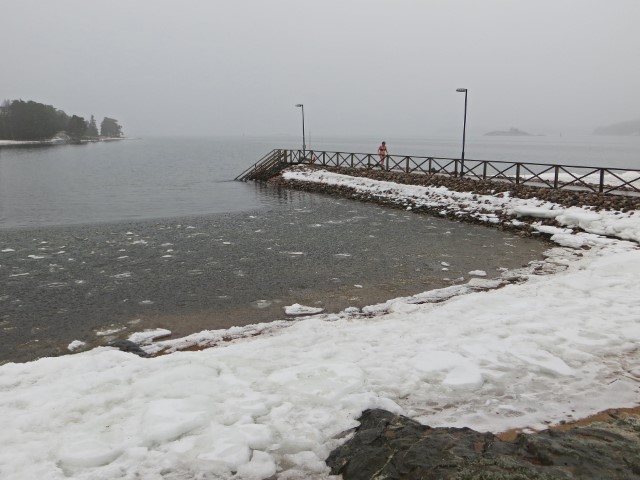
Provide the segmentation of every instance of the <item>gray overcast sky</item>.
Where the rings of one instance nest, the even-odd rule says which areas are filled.
[[[469,88],[468,131],[471,135],[514,126],[535,133],[566,131],[590,133],[596,126],[640,118],[640,0],[124,0],[101,2],[82,0],[0,0],[2,60],[0,99],[28,99],[51,104],[73,115],[118,118],[128,135],[244,135],[298,134],[301,112],[293,105],[304,102],[307,124],[313,136],[346,135],[383,135],[410,136],[457,132],[462,122],[464,95],[454,91],[459,87]]]

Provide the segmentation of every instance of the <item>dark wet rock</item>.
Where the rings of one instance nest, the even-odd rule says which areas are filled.
[[[139,345],[131,341],[127,340],[116,340],[108,343],[107,346],[118,348],[121,351],[135,354],[141,357],[147,358],[151,356],[145,352]]]
[[[408,418],[377,409],[365,411],[359,420],[360,424],[352,438],[332,452],[326,461],[333,475],[342,474],[344,480],[394,479],[455,480],[596,479],[620,480],[640,478],[640,420],[635,417],[622,417],[560,432],[549,430],[535,434],[519,434],[514,441],[503,441],[491,433],[482,433],[466,428],[430,428]]]
[[[640,210],[640,197],[619,195],[602,194],[586,191],[556,190],[548,188],[523,185],[515,185],[504,182],[479,180],[442,175],[427,175],[409,174],[398,172],[339,167],[322,167],[323,169],[352,176],[363,177],[403,184],[439,187],[445,187],[454,191],[473,192],[477,194],[501,196],[505,191],[516,197],[527,199],[532,198],[557,203],[563,206],[579,205],[584,206],[593,206],[595,210],[607,209],[612,210]],[[280,177],[274,177],[274,181],[278,182],[282,181]],[[318,168],[313,165],[308,168]]]

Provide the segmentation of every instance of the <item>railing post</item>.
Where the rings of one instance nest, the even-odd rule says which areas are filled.
[[[385,169],[385,170],[389,171],[389,155],[387,155],[386,154],[384,163]]]
[[[604,190],[604,185],[605,169],[603,168],[601,169],[600,170],[600,174],[599,189],[599,193],[602,193]]]
[[[487,172],[487,163],[485,160],[483,163],[483,180],[486,180]]]
[[[351,168],[355,167],[354,166],[354,153],[351,153],[350,164]]]
[[[559,181],[559,166],[556,165],[554,169],[554,189],[558,189]]]
[[[367,169],[370,169],[371,167],[371,156],[369,153],[367,156]]]
[[[520,182],[520,171],[521,165],[522,164],[518,163],[516,165],[516,184],[517,186]]]
[[[405,171],[408,175],[410,171],[409,168],[409,157],[406,157],[406,164]]]
[[[428,162],[428,173],[431,174],[432,172],[432,164],[433,158],[431,157],[429,157]]]
[[[460,178],[462,178],[464,174],[464,157],[460,162]]]
[[[458,161],[456,158],[454,161],[454,177],[457,177],[458,175]]]

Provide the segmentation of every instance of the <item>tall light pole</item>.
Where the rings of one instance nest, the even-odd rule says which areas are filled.
[[[462,162],[464,162],[465,154],[465,146],[466,126],[467,104],[467,94],[468,92],[466,88],[459,88],[455,91],[457,92],[464,93],[465,95],[464,119],[463,128],[463,132],[462,153],[461,158]]]
[[[306,158],[306,151],[305,130],[304,109],[304,104],[296,104],[296,108],[297,107],[301,108],[302,114],[302,125],[303,145],[303,158]]]

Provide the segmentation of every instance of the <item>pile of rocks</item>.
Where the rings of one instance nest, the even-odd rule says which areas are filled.
[[[370,169],[360,169],[340,167],[319,167],[311,165],[304,168],[320,169],[354,177],[364,177],[376,180],[404,184],[434,187],[445,187],[452,191],[463,192],[472,192],[476,195],[490,195],[499,197],[509,192],[510,196],[525,199],[536,199],[555,203],[563,207],[577,206],[594,210],[631,211],[640,210],[640,196],[609,195],[580,191],[556,190],[540,187],[518,186],[496,181],[481,181],[465,178],[450,177],[441,175],[419,175]],[[348,186],[341,186],[287,179],[280,174],[269,179],[270,183],[289,188],[317,193],[325,193],[388,206],[406,209],[408,203],[392,198],[359,191]],[[513,231],[522,236],[540,235],[525,222],[512,223],[513,217],[500,210],[485,212],[498,216],[501,221],[489,224],[478,215],[459,215],[456,209],[443,209],[439,207],[430,207],[423,205],[410,205],[414,213],[424,213],[440,217],[445,217],[470,223],[489,225],[499,229]],[[555,219],[536,219],[540,224],[555,225]]]
[[[482,433],[466,428],[430,428],[403,416],[395,415],[385,410],[368,410],[359,418],[360,424],[352,438],[332,452],[327,461],[333,475],[341,474],[344,480],[405,479],[461,480],[466,479],[501,480],[552,479],[600,479],[616,480],[640,478],[640,421],[636,416],[622,414],[608,421],[561,431],[548,430],[534,434],[519,434],[514,441],[503,441],[491,433]]]
[[[465,192],[473,192],[480,195],[496,195],[508,191],[512,196],[525,199],[534,198],[559,204],[564,207],[577,206],[590,206],[595,210],[617,210],[623,212],[629,210],[640,210],[640,196],[604,194],[595,193],[587,191],[565,190],[555,190],[550,188],[515,185],[498,181],[486,181],[433,174],[429,175],[408,174],[400,172],[393,172],[375,169],[364,169],[340,167],[317,167],[312,165],[308,168],[321,168],[328,171],[356,177],[364,177],[376,180],[405,184],[435,187],[445,187],[452,191]],[[281,177],[277,177],[272,180],[280,184],[284,182]]]

